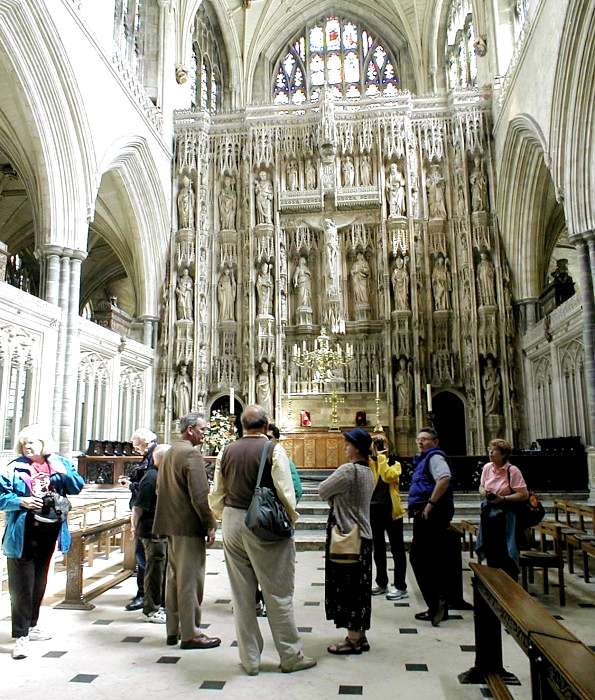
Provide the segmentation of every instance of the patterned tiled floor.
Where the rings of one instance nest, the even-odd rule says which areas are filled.
[[[12,661],[8,599],[0,598],[0,699],[9,700],[41,697],[45,700],[105,700],[109,698],[186,700],[193,697],[264,698],[291,700],[320,700],[349,695],[378,700],[443,700],[478,700],[489,696],[483,687],[458,685],[457,675],[473,664],[474,643],[472,613],[467,611],[437,628],[414,619],[414,614],[424,608],[410,570],[408,574],[409,600],[393,603],[380,596],[373,599],[373,624],[368,636],[372,650],[360,656],[337,657],[327,654],[326,645],[340,640],[344,634],[324,619],[324,591],[320,552],[304,552],[297,555],[295,605],[295,617],[303,636],[306,652],[319,660],[317,668],[295,674],[281,674],[266,618],[259,619],[265,642],[261,671],[257,677],[247,677],[239,667],[230,591],[221,550],[209,552],[204,604],[203,628],[222,639],[222,645],[214,650],[188,651],[166,646],[164,626],[143,622],[141,612],[126,612],[123,607],[135,590],[133,578],[95,600],[96,608],[89,612],[57,610],[46,604],[39,623],[54,633],[52,641],[32,643],[32,656],[20,661]],[[568,606],[558,608],[556,590],[545,600],[555,615],[589,645],[595,644],[595,610],[590,607],[595,601],[595,584],[585,585],[575,576],[570,578]],[[505,666],[521,680],[522,684],[510,689],[516,699],[530,698],[527,660],[511,638],[503,634]],[[470,601],[469,572],[465,572],[466,597]],[[533,591],[540,591],[538,578]]]

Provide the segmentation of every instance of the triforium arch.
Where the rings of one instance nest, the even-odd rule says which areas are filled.
[[[39,163],[35,164],[39,202],[36,224],[36,245],[51,244],[76,249],[84,249],[87,221],[92,208],[94,193],[93,177],[95,158],[84,106],[64,49],[59,43],[58,34],[44,4],[29,0],[22,2],[3,0],[0,4],[0,61],[11,68],[7,73],[15,77],[14,88],[19,95],[26,118],[39,125],[35,140],[41,153]],[[4,92],[5,98],[10,99],[10,93]]]
[[[422,67],[422,58],[415,36],[401,9],[394,6],[390,8],[375,2],[372,12],[367,13],[363,2],[356,5],[345,0],[316,2],[302,0],[295,3],[291,17],[280,11],[278,3],[271,3],[261,15],[254,35],[255,39],[250,47],[245,69],[248,88],[247,101],[270,102],[276,65],[294,38],[298,38],[306,27],[311,25],[319,19],[334,16],[350,20],[366,29],[384,45],[393,54],[399,54],[403,86],[416,94],[421,94],[425,88],[425,79]]]

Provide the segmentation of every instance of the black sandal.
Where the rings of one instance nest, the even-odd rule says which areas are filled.
[[[362,651],[362,652],[366,652],[370,651],[370,645],[365,635],[359,639],[358,644],[358,645]]]
[[[344,641],[340,643],[331,645],[326,648],[328,652],[335,655],[340,655],[361,654],[363,650],[361,644],[361,639],[356,642],[353,641],[347,636]]]

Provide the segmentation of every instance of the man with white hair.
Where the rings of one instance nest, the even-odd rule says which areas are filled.
[[[165,624],[166,616],[163,604],[164,577],[167,552],[167,539],[153,529],[157,497],[156,490],[158,471],[170,446],[166,444],[155,445],[152,454],[153,465],[149,466],[140,482],[133,509],[132,520],[132,528],[133,534],[141,543],[144,549],[145,560],[144,579],[144,602],[143,607],[144,619],[149,623]]]
[[[140,483],[148,468],[153,465],[153,452],[157,443],[157,435],[147,428],[139,428],[131,435],[131,441],[135,452],[143,457],[142,461],[136,466],[129,479],[123,478],[120,483],[128,485],[131,493],[129,508],[133,509]],[[128,611],[135,611],[143,608],[144,600],[145,556],[142,543],[139,538],[136,547],[135,555],[137,566],[137,593],[124,608]]]

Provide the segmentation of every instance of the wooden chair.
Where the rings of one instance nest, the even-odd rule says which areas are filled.
[[[564,560],[561,553],[551,552],[545,552],[533,550],[520,551],[519,564],[521,569],[522,585],[525,590],[528,591],[528,572],[531,572],[531,579],[533,578],[532,573],[535,568],[539,568],[543,569],[543,593],[547,595],[549,592],[549,584],[548,573],[550,568],[558,568],[559,596],[560,607],[564,607],[566,603],[564,576]]]

